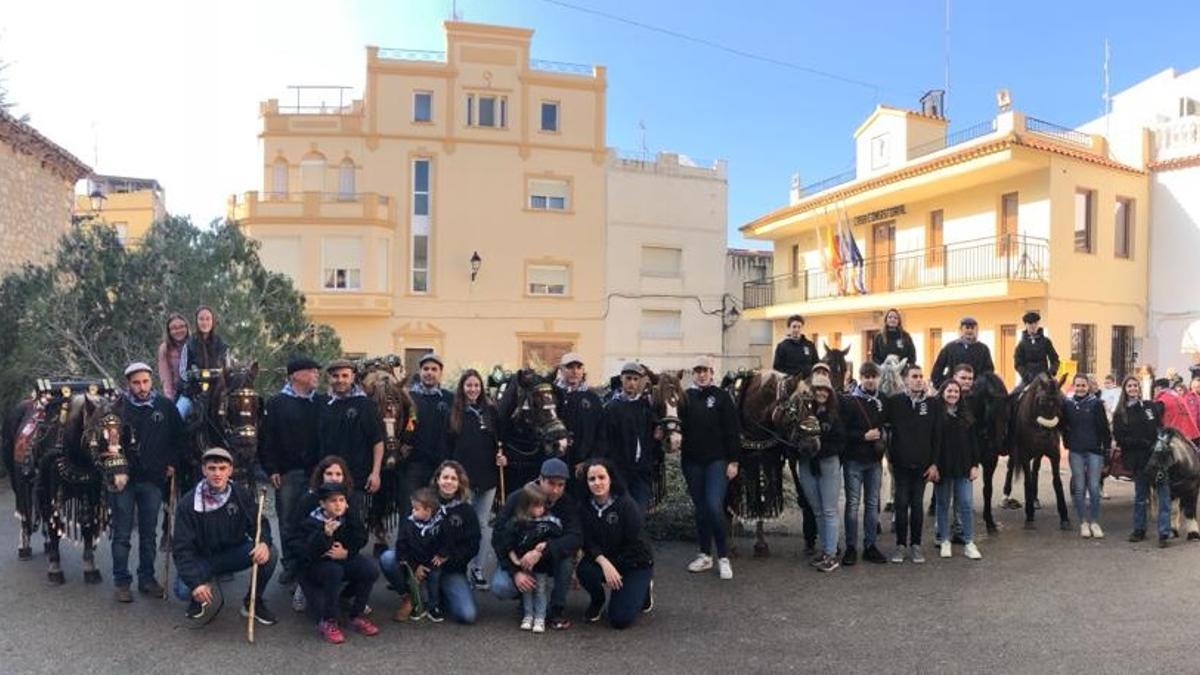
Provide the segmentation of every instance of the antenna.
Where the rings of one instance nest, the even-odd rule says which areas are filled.
[[[94,119],[91,124],[91,128],[93,137],[93,167],[95,171],[99,171],[98,150],[98,143],[97,124]]]
[[[460,21],[462,17],[457,8],[457,0],[452,0],[451,5],[451,14],[450,19],[454,21]]]
[[[1102,98],[1104,106],[1105,126],[1105,134],[1106,138],[1110,135],[1111,117],[1110,73],[1110,47],[1109,40],[1105,37],[1104,46],[1103,75],[1103,91]]]
[[[643,157],[643,161],[648,161],[649,157],[646,132],[647,128],[645,124],[644,120],[639,120],[638,125],[640,133],[640,141],[641,147],[640,147]]]
[[[950,92],[951,40],[951,29],[950,18],[951,0],[945,0],[944,52],[944,86],[945,98],[948,99]],[[945,117],[945,110],[946,100],[942,101],[942,116]]]

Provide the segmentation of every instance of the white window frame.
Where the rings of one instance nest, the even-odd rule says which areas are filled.
[[[362,281],[363,269],[365,262],[362,258],[364,243],[361,238],[353,237],[329,237],[321,241],[322,261],[321,287],[323,291],[344,292],[357,292],[363,289]],[[358,268],[350,267],[333,267],[325,260],[327,243],[329,239],[358,239],[359,253],[359,264]]]
[[[434,95],[432,91],[426,90],[416,90],[413,92],[412,105],[412,121],[415,123],[425,124],[433,122],[434,112]],[[428,117],[424,119],[418,116],[418,99],[425,96],[428,100]]]
[[[289,166],[286,160],[280,158],[273,163],[272,170],[272,178],[271,189],[269,193],[269,198],[273,198],[280,199],[286,197],[288,192]]]
[[[661,340],[681,340],[683,337],[683,310],[670,309],[642,308],[639,318],[639,334],[642,339]],[[646,330],[645,324],[648,313],[664,314],[670,314],[678,318],[678,331],[673,333],[660,333]]]
[[[663,245],[646,244],[642,246],[642,257],[640,271],[642,277],[670,279],[681,279],[683,276],[684,258],[684,251],[682,247],[678,247]],[[661,270],[657,270],[647,267],[646,254],[649,249],[663,251],[674,252],[678,254],[678,267],[674,272]]]
[[[571,181],[554,178],[541,178],[535,177],[528,180],[528,208],[532,210],[560,212],[568,211],[570,207]],[[540,194],[535,188],[536,183],[561,183],[565,188],[563,196]]]
[[[506,129],[508,119],[507,96],[498,94],[468,93],[467,98],[467,126],[482,128]],[[492,124],[487,124],[482,123],[484,107],[483,103],[484,99],[492,101],[491,110]]]
[[[412,193],[410,223],[408,291],[413,294],[426,294],[430,292],[431,284],[431,264],[432,250],[431,229],[433,162],[430,157],[417,157],[412,160],[410,188]],[[426,180],[425,190],[419,192],[417,184],[418,165],[424,163],[426,168],[425,174]],[[424,265],[419,267],[417,257],[418,240],[424,241]],[[424,196],[424,213],[419,213],[418,205],[418,196]],[[418,274],[422,274],[424,279],[423,288],[417,283]]]
[[[342,161],[339,167],[339,176],[338,199],[342,201],[353,200],[356,196],[356,168],[352,160],[347,159]]]
[[[526,267],[526,295],[533,297],[569,297],[571,290],[571,270],[569,266],[564,264],[540,263],[528,263]],[[536,270],[562,271],[564,278],[561,292],[553,292],[550,284],[536,284],[531,278],[531,273]],[[535,286],[544,286],[544,290],[535,290]]]

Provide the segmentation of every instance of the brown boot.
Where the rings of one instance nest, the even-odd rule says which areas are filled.
[[[122,603],[129,603],[133,602],[133,596],[128,585],[125,586],[118,586],[115,588],[114,595],[116,601]]]
[[[397,622],[407,622],[412,614],[413,605],[410,597],[406,595],[401,599],[400,604],[393,616],[393,620]]]

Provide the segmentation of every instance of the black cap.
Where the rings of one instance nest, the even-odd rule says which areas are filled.
[[[289,376],[300,370],[320,369],[320,364],[311,358],[304,356],[296,356],[289,359],[286,366],[287,374]]]
[[[964,316],[960,321],[960,326],[977,326],[978,322],[974,318],[969,316]]]
[[[1040,322],[1041,318],[1040,314],[1036,311],[1027,311],[1022,318],[1023,323],[1027,324]]]
[[[345,483],[329,482],[325,482],[317,489],[317,495],[318,499],[323,500],[333,495],[339,494],[343,496],[347,496],[347,489]]]

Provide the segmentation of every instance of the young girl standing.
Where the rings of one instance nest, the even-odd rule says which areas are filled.
[[[945,559],[952,556],[952,545],[949,530],[949,514],[952,498],[962,526],[962,537],[965,543],[963,553],[968,559],[977,560],[983,558],[973,539],[974,527],[972,498],[973,494],[972,483],[977,478],[980,456],[973,420],[968,409],[963,404],[961,386],[952,378],[943,383],[940,394],[943,404],[941,414],[943,414],[941,444],[936,450],[936,462],[939,479],[935,487],[936,503],[935,537],[940,543],[940,556]]]

